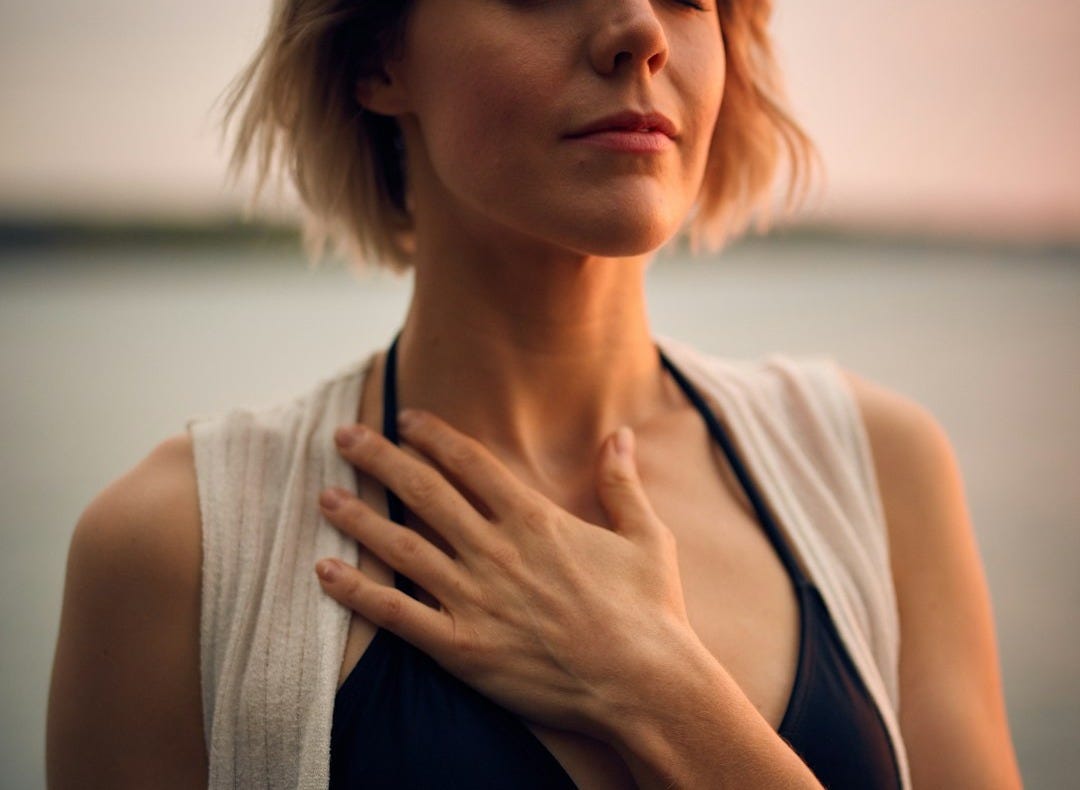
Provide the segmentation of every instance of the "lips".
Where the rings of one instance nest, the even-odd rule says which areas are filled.
[[[591,122],[566,136],[573,138],[581,137],[600,132],[659,132],[670,138],[674,139],[677,135],[677,130],[673,122],[661,113],[655,112],[644,112],[626,111],[603,117]]]

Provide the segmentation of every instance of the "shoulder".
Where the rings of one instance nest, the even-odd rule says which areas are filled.
[[[69,548],[61,621],[50,688],[47,733],[47,769],[50,786],[62,787],[86,780],[90,785],[135,786],[155,775],[205,784],[206,761],[203,734],[199,652],[201,543],[199,512],[191,439],[182,433],[158,444],[144,459],[101,491],[86,507],[75,528]]]
[[[869,439],[878,471],[887,474],[894,469],[933,459],[939,464],[952,461],[953,451],[945,429],[931,411],[919,402],[908,396],[838,365],[839,370],[857,405]],[[894,480],[893,484],[903,482]]]
[[[839,368],[858,407],[873,458],[874,469],[888,525],[894,572],[901,583],[914,569],[901,565],[906,558],[914,559],[925,547],[919,548],[924,541],[945,538],[944,533],[952,532],[954,539],[970,529],[960,468],[954,447],[944,427],[929,409],[910,397],[844,368]]]
[[[900,723],[909,756],[914,786],[947,786],[1020,787],[1020,781],[1007,721],[989,591],[967,503],[960,465],[946,430],[928,409],[911,398],[847,370],[842,370],[864,421],[887,524],[890,556],[900,619]]]
[[[201,537],[198,484],[195,480],[194,456],[190,435],[185,432],[162,441],[145,458],[98,494],[84,510],[72,536],[68,563],[91,578],[97,588],[146,586],[145,593],[155,590],[197,592],[201,557]]]
[[[161,442],[133,467],[109,484],[87,505],[77,523],[71,541],[68,560],[68,583],[105,604],[125,600],[132,613],[140,610],[162,614],[190,614],[192,601],[197,601],[201,558],[201,525],[191,437],[182,432]]]
[[[80,561],[130,565],[126,579],[136,567],[156,569],[145,576],[146,581],[158,585],[171,585],[178,582],[191,583],[191,570],[198,571],[200,547],[200,526],[198,497],[192,438],[185,432],[170,437],[161,442],[131,469],[111,483],[92,500],[81,515],[72,539],[72,551]]]
[[[943,549],[959,541],[971,544],[974,540],[964,494],[962,477],[955,450],[945,429],[929,409],[910,397],[844,368],[840,369],[860,412],[872,455],[874,471],[887,523],[892,569],[902,610],[905,597],[910,598],[921,574],[926,570],[925,555],[936,546]],[[964,553],[969,563],[974,559],[969,551]]]

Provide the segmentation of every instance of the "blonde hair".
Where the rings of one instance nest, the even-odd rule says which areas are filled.
[[[314,259],[322,258],[327,242],[358,265],[371,260],[400,273],[410,267],[414,248],[414,225],[408,205],[401,134],[395,120],[361,109],[354,95],[359,77],[377,75],[385,59],[399,52],[412,0],[275,0],[269,30],[252,60],[231,85],[226,96],[225,128],[240,114],[229,171],[233,179],[255,157],[254,205],[272,172],[289,175],[303,205],[305,246]],[[783,151],[791,165],[785,207],[790,213],[805,196],[818,153],[809,138],[786,110],[783,84],[768,29],[772,0],[718,0],[718,13],[726,51],[726,84],[700,193],[685,228],[692,250],[717,250],[745,231],[756,210],[763,209],[754,227],[762,233],[770,226],[770,189]]]

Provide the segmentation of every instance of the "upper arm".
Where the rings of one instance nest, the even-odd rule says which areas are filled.
[[[862,414],[871,449],[888,528],[890,555],[900,616],[900,723],[915,787],[1020,788],[1021,781],[1007,721],[989,592],[970,519],[957,457],[943,428],[929,411],[912,400],[844,370]]]
[[[184,433],[165,441],[137,466],[105,489],[88,505],[77,524],[69,548],[62,612],[49,696],[46,742],[46,767],[48,787],[206,787],[207,777],[200,684],[199,641],[201,530],[191,441]]]

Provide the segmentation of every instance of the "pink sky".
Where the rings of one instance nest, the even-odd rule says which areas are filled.
[[[1080,238],[1080,17],[1080,4],[1072,0],[927,0],[893,4],[850,0],[778,0],[775,30],[796,113],[820,147],[828,169],[826,190],[802,216],[840,223],[979,233],[992,236]],[[0,8],[0,212],[106,213],[129,218],[167,214],[197,216],[235,207],[240,198],[221,189],[225,160],[214,126],[213,102],[257,42],[270,6],[268,0],[134,2],[130,0],[36,0]]]

